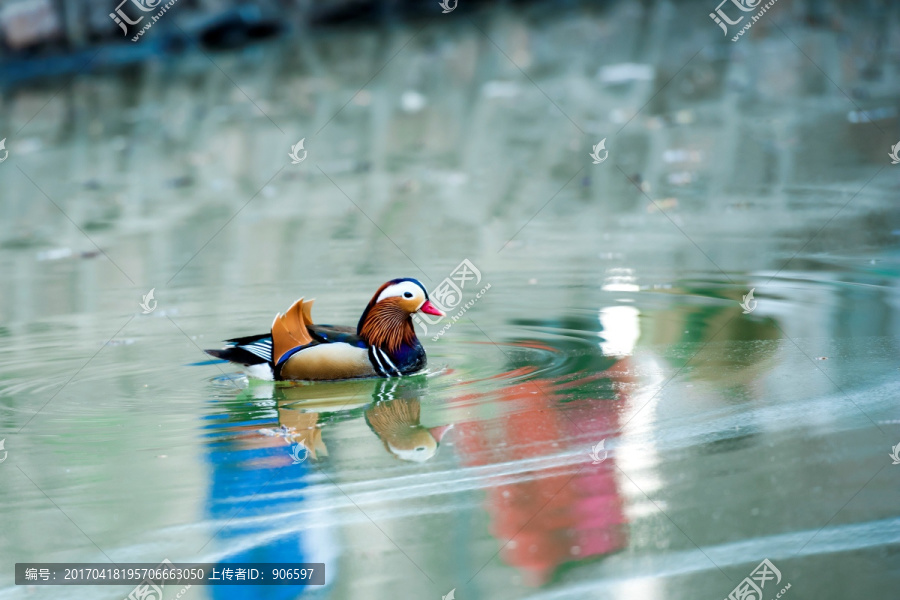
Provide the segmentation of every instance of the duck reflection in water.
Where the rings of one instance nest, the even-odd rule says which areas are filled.
[[[427,381],[422,377],[401,381],[372,380],[310,385],[277,386],[274,394],[278,404],[278,428],[261,429],[260,434],[283,438],[287,444],[301,446],[301,452],[292,451],[295,460],[309,458],[315,461],[329,454],[323,435],[326,427],[324,422],[358,417],[361,410],[366,422],[388,452],[397,459],[421,463],[433,458],[445,434],[452,428],[452,424],[428,427],[421,424],[421,399],[427,388]],[[359,402],[363,396],[372,402]]]
[[[317,462],[328,456],[329,425],[345,421],[364,419],[384,447],[395,458],[420,463],[434,457],[443,436],[453,425],[430,427],[422,426],[420,399],[427,390],[427,378],[420,376],[399,381],[361,380],[320,384],[274,384],[252,382],[209,428],[207,448],[212,473],[206,512],[213,523],[223,522],[210,541],[213,548],[220,548],[219,564],[243,562],[279,563],[324,562],[333,566],[326,570],[326,590],[340,574],[341,539],[327,517],[318,523],[292,529],[291,519],[303,513],[308,502],[321,496],[313,482]],[[219,600],[276,600],[315,595],[312,586],[210,586],[210,597]],[[272,408],[277,409],[277,423],[270,418]]]
[[[381,440],[386,450],[402,461],[425,462],[434,456],[441,440],[448,430],[452,428],[452,424],[429,428],[424,427],[420,422],[420,401],[418,397],[405,398],[401,397],[383,401],[377,401],[365,411],[365,418],[369,426]]]

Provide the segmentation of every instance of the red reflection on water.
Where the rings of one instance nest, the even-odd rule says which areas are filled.
[[[544,467],[537,465],[535,471],[500,477],[487,491],[487,509],[490,516],[489,532],[503,544],[500,555],[503,561],[517,568],[529,585],[540,585],[548,581],[564,564],[606,556],[627,545],[627,526],[613,458],[609,457],[595,465],[589,455],[592,446],[601,440],[613,437],[619,426],[617,409],[626,400],[621,393],[617,398],[567,399],[562,387],[547,378],[518,383],[499,391],[499,402],[515,404],[509,413],[495,419],[471,421],[457,424],[456,445],[463,463],[474,466],[526,460],[571,452],[584,456],[574,464]],[[623,359],[599,376],[592,374],[589,379],[607,378],[619,383],[629,382],[627,359]]]

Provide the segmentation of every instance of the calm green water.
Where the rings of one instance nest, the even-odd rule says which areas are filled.
[[[57,84],[7,91],[0,123],[11,157],[0,166],[0,434],[8,454],[0,466],[0,598],[123,598],[131,587],[15,587],[12,564],[26,561],[133,562],[325,562],[328,583],[314,588],[193,587],[183,599],[391,598],[523,598],[720,599],[768,558],[782,578],[765,586],[767,600],[789,583],[785,598],[889,598],[900,583],[900,469],[888,456],[900,440],[898,393],[900,171],[886,156],[897,136],[897,80],[865,41],[897,16],[857,15],[840,30],[807,28],[781,7],[737,43],[723,42],[705,4],[636,7],[619,3],[602,11],[455,13],[390,31],[346,30],[223,54],[192,53],[179,59],[81,76],[57,94]],[[447,320],[420,335],[430,356],[428,372],[402,380],[283,386],[248,379],[227,365],[197,365],[221,339],[261,332],[299,296],[316,297],[316,321],[353,324],[375,289],[391,277],[416,277],[433,290],[465,259],[479,272],[461,291],[466,313],[435,340]],[[876,124],[855,123],[851,110],[887,110]],[[594,165],[588,153],[604,137],[610,158]],[[303,137],[308,157],[293,165],[287,153]],[[157,306],[147,315],[138,304],[152,288]],[[753,288],[756,306],[746,314],[739,302]]]

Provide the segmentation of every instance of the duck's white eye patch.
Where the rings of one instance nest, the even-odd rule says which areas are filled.
[[[378,297],[377,302],[386,298],[393,297],[401,297],[409,299],[418,297],[424,302],[425,296],[424,292],[416,283],[409,281],[405,281],[386,287]]]

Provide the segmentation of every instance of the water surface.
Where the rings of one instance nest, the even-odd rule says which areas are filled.
[[[0,433],[9,456],[0,466],[0,598],[59,598],[59,588],[15,587],[12,564],[26,561],[137,562],[325,562],[328,583],[320,588],[193,587],[187,598],[439,598],[455,588],[456,598],[725,598],[764,558],[772,561],[796,598],[888,597],[900,585],[897,476],[888,454],[900,440],[898,398],[898,176],[886,156],[898,127],[895,116],[861,124],[851,111],[896,106],[897,85],[858,66],[888,64],[864,49],[881,16],[837,13],[842,33],[792,20],[784,5],[740,43],[722,42],[704,4],[619,5],[599,9],[515,10],[452,15],[386,30],[344,30],[207,56],[199,52],[123,70],[84,73],[63,89],[39,86],[9,90],[0,122],[9,135],[0,206]],[[353,324],[374,290],[387,279],[409,275],[435,290],[465,259],[477,268],[479,279],[467,281],[455,313],[491,285],[443,335],[444,321],[419,332],[430,356],[427,372],[401,380],[280,385],[248,379],[228,365],[196,365],[224,338],[261,332],[299,296],[316,297],[316,321]],[[122,598],[127,587],[71,588],[65,598]],[[596,166],[587,153],[604,137],[610,158]],[[292,165],[287,151],[303,137],[308,158]],[[146,315],[138,304],[152,287],[157,307]],[[757,305],[748,314],[739,303],[752,288]]]

